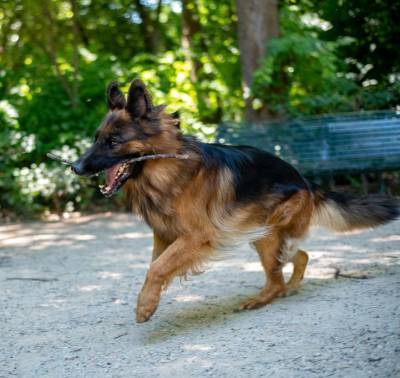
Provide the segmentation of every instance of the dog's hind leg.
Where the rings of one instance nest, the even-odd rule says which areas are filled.
[[[275,298],[282,296],[285,292],[285,284],[282,269],[283,265],[280,260],[281,248],[282,243],[279,237],[274,235],[270,235],[253,243],[260,257],[264,270],[265,270],[267,282],[265,288],[255,297],[245,302],[240,308],[243,309],[253,309],[261,307],[267,304]]]
[[[294,270],[293,275],[289,282],[289,289],[296,289],[299,285],[303,277],[305,268],[308,260],[308,256],[304,251],[298,252],[297,243],[306,235],[309,225],[313,208],[313,200],[311,194],[307,191],[299,191],[284,202],[275,209],[268,219],[270,234],[266,237],[255,242],[254,245],[259,255],[267,277],[267,282],[266,286],[257,297],[245,303],[241,308],[250,309],[260,307],[268,303],[275,298],[286,294],[287,289],[282,272],[284,262],[293,261],[294,265]]]
[[[309,259],[308,254],[304,251],[299,249],[292,259],[293,267],[293,273],[286,286],[286,293],[289,294],[296,292],[300,285],[300,284],[304,277],[304,275],[307,265]]]

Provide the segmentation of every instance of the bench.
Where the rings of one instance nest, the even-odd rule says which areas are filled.
[[[400,112],[369,112],[298,119],[282,122],[268,123],[264,125],[246,125],[227,123],[220,126],[216,136],[216,141],[229,144],[242,144],[254,146],[276,154],[293,165],[304,175],[313,177],[332,176],[336,174],[378,172],[400,169]]]

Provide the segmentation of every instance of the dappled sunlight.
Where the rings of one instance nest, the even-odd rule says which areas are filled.
[[[78,288],[78,291],[87,292],[91,292],[93,291],[102,289],[102,286],[100,285],[85,285],[87,286],[82,286]]]
[[[337,238],[343,238],[360,235],[372,230],[365,229],[348,231],[344,232],[336,232],[332,230],[328,230],[324,228],[320,227],[312,227],[309,236],[316,240],[322,241],[337,240]]]
[[[126,352],[127,358],[143,356],[143,364],[153,360],[157,369],[154,375],[163,375],[165,363],[169,369],[178,369],[184,362],[187,372],[192,366],[209,368],[210,358],[229,346],[240,351],[249,344],[252,351],[280,349],[271,354],[285,356],[288,338],[299,341],[294,347],[298,354],[298,346],[319,332],[322,340],[330,340],[331,336],[341,335],[342,323],[346,333],[349,327],[356,328],[365,314],[377,307],[376,314],[387,324],[379,303],[384,290],[390,303],[396,301],[395,268],[400,262],[400,244],[397,238],[400,222],[393,225],[360,235],[333,236],[331,240],[318,240],[312,237],[303,243],[310,256],[310,262],[303,283],[295,295],[277,299],[263,308],[253,311],[237,311],[242,303],[258,294],[265,284],[265,275],[257,253],[248,246],[243,246],[232,252],[218,254],[219,260],[208,262],[205,275],[191,276],[188,282],[175,279],[162,295],[159,307],[153,318],[144,325],[134,324],[136,301],[151,261],[152,240],[148,228],[131,216],[114,214],[112,223],[119,227],[110,227],[110,218],[98,217],[87,223],[65,224],[59,228],[47,223],[33,223],[9,233],[7,246],[0,252],[0,280],[5,303],[4,320],[13,331],[10,340],[19,340],[30,350],[55,345],[62,351],[61,363],[72,360],[83,364],[88,353],[97,353],[102,364],[105,347],[111,350],[118,349],[118,355]],[[284,267],[285,279],[289,279],[293,268],[291,263]],[[337,326],[328,332],[326,325],[336,321]],[[17,230],[30,230],[23,235]],[[319,236],[332,236],[327,233]]]
[[[8,238],[13,238],[14,235],[17,235],[21,237],[23,236],[32,235],[36,233],[36,230],[27,227],[21,228],[23,227],[12,227],[11,229],[7,230],[6,231],[6,226],[0,226],[0,241],[10,239]]]
[[[290,263],[289,263],[285,265],[282,270],[285,275],[291,274],[293,270],[293,265]],[[259,264],[261,268],[261,263],[259,263]]]
[[[335,274],[336,269],[332,267],[314,267],[307,269],[305,282],[306,284],[309,279],[315,279],[324,280],[333,279]]]
[[[328,241],[336,240],[337,236],[333,235],[326,235],[312,234],[312,236],[313,240],[320,241]]]
[[[74,244],[74,240],[61,240],[55,239],[51,241],[45,241],[38,243],[36,240],[34,243],[29,249],[32,251],[38,251],[53,247],[56,243],[57,247],[63,247],[70,246]],[[27,247],[30,243],[26,245]]]
[[[38,235],[32,235],[24,236],[10,237],[5,240],[2,241],[1,245],[2,247],[13,246],[22,246],[29,245],[35,242],[42,241],[51,240],[55,240],[58,236],[54,234],[40,234]]]
[[[70,224],[78,224],[80,225],[88,223],[95,221],[101,221],[99,220],[109,219],[112,217],[113,213],[109,212],[105,212],[103,213],[99,213],[87,215],[82,215],[78,217],[74,217],[64,221],[61,223]]]
[[[389,235],[382,237],[378,237],[369,239],[369,241],[374,242],[391,242],[396,241],[400,242],[400,235]],[[400,244],[399,247],[400,249]]]
[[[122,241],[137,240],[141,239],[141,245],[147,239],[151,240],[148,230],[144,225],[139,226],[144,231],[131,231],[137,224],[137,218],[129,214],[118,214],[118,221],[112,220],[112,213],[104,213],[78,217],[73,217],[67,220],[56,222],[33,222],[23,225],[0,225],[0,247],[7,248],[25,248],[23,253],[45,251],[53,247],[58,247],[67,248],[70,250],[81,250],[91,243],[95,246],[105,238],[99,238],[98,232],[101,231],[107,240],[113,239]],[[116,228],[119,232],[115,232]]]
[[[65,303],[65,301],[61,301],[62,300],[58,301],[50,301],[46,303],[42,303],[38,304],[38,307],[47,308],[51,308],[58,309],[63,308],[63,303]]]
[[[118,239],[116,240],[123,239],[129,239],[146,238],[144,237],[152,238],[152,233],[148,233],[140,232],[142,233],[136,232],[131,232],[127,233],[119,234],[113,237],[113,239]]]
[[[11,224],[9,225],[0,225],[0,238],[2,238],[2,234],[6,232],[11,232],[20,230],[24,228],[23,225],[19,224]]]
[[[65,299],[49,299],[48,302],[38,304],[39,307],[48,308],[60,309],[64,307],[65,303],[67,303],[67,300]]]
[[[179,295],[174,297],[175,301],[180,302],[195,302],[202,301],[205,299],[204,296],[198,295]]]
[[[0,247],[27,247],[31,250],[42,250],[50,247],[54,245],[59,246],[68,246],[76,244],[76,242],[83,242],[92,240],[96,239],[96,236],[92,234],[75,234],[61,235],[58,233],[41,233],[38,231],[23,235],[10,236],[0,241]]]
[[[219,259],[218,261],[214,261],[206,262],[205,267],[205,269],[220,270],[222,270],[230,267],[234,268],[246,262],[246,260],[245,259],[233,258],[225,257],[227,258]]]
[[[128,302],[125,301],[119,298],[114,298],[116,299],[113,299],[112,303],[114,304],[121,305],[128,305]]]
[[[87,234],[83,234],[79,235],[71,235],[70,238],[74,240],[81,241],[93,240],[97,238],[96,237],[95,235]]]
[[[73,305],[82,308],[106,309],[113,305],[130,308],[127,316],[131,319],[136,296],[141,287],[151,260],[152,238],[148,228],[131,215],[122,214],[102,215],[86,217],[84,222],[74,219],[57,223],[35,222],[2,230],[2,254],[9,260],[0,268],[0,274],[5,278],[4,283],[10,287],[17,287],[22,293],[51,288],[51,296],[46,298],[39,295],[41,306],[50,309],[58,309]],[[177,278],[163,296],[152,330],[144,338],[145,343],[158,343],[195,330],[206,330],[211,326],[227,324],[233,326],[252,316],[244,312],[235,312],[244,300],[257,294],[265,285],[265,276],[257,253],[248,246],[242,246],[236,250],[217,253],[216,258],[206,264],[205,274],[192,277],[182,285]],[[272,306],[289,306],[291,302],[319,296],[321,291],[357,277],[375,278],[383,275],[400,263],[400,245],[398,235],[400,222],[372,231],[367,231],[362,234],[336,235],[320,229],[316,235],[313,231],[309,239],[304,241],[304,249],[309,252],[310,258],[304,281],[297,296],[279,299]],[[203,343],[186,343],[186,350],[201,351]],[[285,279],[289,279],[293,268],[292,264],[287,264],[284,268]],[[345,276],[334,277],[338,271]],[[62,298],[53,299],[54,292]]]
[[[149,266],[150,262],[150,258],[149,257],[148,261],[141,263],[129,264],[128,267],[130,269],[147,269]]]
[[[99,275],[98,276],[103,279],[111,279],[115,280],[120,279],[124,276],[123,275],[122,273],[112,272],[101,272],[97,274]]]
[[[349,245],[332,244],[328,246],[327,245],[326,251],[339,252],[343,252],[355,250],[353,249],[355,248]],[[359,252],[365,252],[365,249],[362,251],[361,250],[359,247],[358,250]]]
[[[250,262],[248,263],[244,263],[240,265],[240,269],[246,272],[257,272],[264,271],[260,262]]]
[[[398,316],[400,293],[400,221],[371,230],[336,233],[314,228],[300,246],[310,257],[302,285],[296,290],[306,259],[304,252],[297,255],[295,275],[285,294],[280,267],[286,281],[292,277],[293,263],[279,264],[293,252],[303,225],[284,221],[300,206],[299,219],[320,207],[320,217],[340,229],[355,223],[373,224],[395,216],[395,200],[362,196],[360,192],[400,195],[400,65],[398,1],[361,1],[163,0],[107,1],[83,0],[1,1],[0,14],[0,219],[13,224],[0,224],[0,377],[240,377],[395,376],[399,369]],[[209,220],[228,240],[218,240],[222,246],[241,233],[224,224],[224,206],[228,217],[237,211],[240,225],[265,222],[269,214],[270,239],[264,245],[272,252],[262,263],[269,264],[278,285],[269,283],[258,253],[247,244],[211,254],[216,234],[204,228]],[[163,172],[152,169],[158,162],[133,162],[161,157],[144,155],[187,151],[187,161],[167,160]],[[291,202],[300,188],[313,193],[313,204]],[[254,311],[239,311],[245,301],[263,305],[275,294],[283,295]],[[199,221],[204,210],[208,218],[188,230],[180,216]],[[178,242],[153,263],[154,256],[177,238]],[[135,324],[145,319],[156,302],[159,306],[149,322]],[[275,203],[284,214],[272,214]],[[302,176],[315,183],[301,185]],[[156,236],[143,219],[151,220]],[[133,208],[144,217],[130,215]]]
[[[183,347],[183,349],[190,351],[207,351],[214,350],[215,348],[209,345],[193,344],[185,344]]]

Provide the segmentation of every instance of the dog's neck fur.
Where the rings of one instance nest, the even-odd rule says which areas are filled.
[[[192,139],[181,137],[174,147],[174,153],[184,153],[190,155],[187,160],[167,159],[153,160],[140,163],[134,176],[127,181],[123,188],[127,199],[134,212],[142,216],[153,229],[158,229],[161,234],[163,225],[171,230],[176,227],[172,224],[167,224],[172,221],[179,198],[182,194],[196,173],[201,169],[202,161],[196,147],[196,142]],[[172,149],[164,152],[172,153]]]

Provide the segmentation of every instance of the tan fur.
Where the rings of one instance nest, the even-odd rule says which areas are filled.
[[[246,302],[242,306],[243,309],[248,309],[257,308],[270,302],[275,298],[283,295],[292,290],[294,286],[298,287],[304,273],[305,267],[301,274],[300,270],[304,267],[299,265],[297,244],[298,243],[294,243],[289,250],[287,244],[290,240],[300,240],[305,237],[308,231],[312,212],[314,208],[313,197],[311,193],[306,191],[301,191],[277,207],[274,212],[268,217],[267,222],[271,233],[266,237],[255,242],[254,245],[259,255],[266,274],[267,282],[265,287],[258,296]],[[285,284],[283,277],[282,269],[284,264],[290,261],[294,263],[294,270],[292,278],[288,287]]]
[[[292,257],[292,261],[294,266],[292,275],[286,286],[286,293],[290,294],[294,292],[299,288],[300,284],[304,277],[304,275],[309,258],[307,253],[302,250],[298,250],[294,256]]]
[[[133,210],[144,218],[154,231],[154,245],[151,265],[138,300],[137,313],[138,323],[147,320],[154,312],[158,305],[161,292],[177,275],[185,277],[188,272],[197,273],[201,271],[205,262],[213,255],[214,251],[227,249],[244,242],[253,243],[259,255],[268,279],[266,286],[256,298],[246,304],[244,308],[253,308],[265,304],[287,291],[282,274],[282,267],[285,262],[292,261],[296,264],[291,285],[296,287],[301,279],[305,266],[299,263],[298,243],[307,233],[314,208],[314,200],[311,192],[304,190],[285,198],[279,193],[269,193],[255,202],[239,203],[235,197],[235,183],[230,169],[221,167],[216,168],[210,167],[206,168],[199,153],[195,147],[185,149],[179,131],[175,126],[176,121],[164,112],[163,108],[158,108],[146,117],[135,120],[141,128],[134,130],[125,125],[125,130],[131,140],[115,147],[116,153],[120,155],[158,153],[189,153],[189,160],[170,159],[146,161],[141,166],[140,175],[128,180],[124,186],[124,190]],[[100,137],[107,141],[111,126],[106,123],[98,130]],[[125,110],[119,110],[110,118],[111,122],[118,115],[120,122],[129,118]],[[135,133],[146,132],[146,138],[135,138]]]
[[[256,307],[269,301],[285,292],[285,287],[281,270],[283,261],[290,261],[297,253],[296,243],[290,248],[285,244],[288,239],[299,241],[307,234],[313,208],[313,198],[310,192],[304,191],[296,194],[281,204],[280,199],[271,197],[265,199],[265,206],[261,207],[253,203],[239,207],[235,201],[233,189],[233,178],[228,170],[205,170],[197,157],[193,156],[188,161],[168,160],[157,160],[146,162],[139,178],[128,181],[124,188],[134,210],[143,216],[154,231],[154,241],[153,260],[138,301],[137,318],[139,322],[147,320],[157,307],[161,290],[177,275],[185,276],[188,271],[196,273],[200,271],[204,262],[208,260],[216,249],[223,249],[241,242],[254,242],[269,280],[267,285],[256,301],[246,305],[246,308]],[[179,152],[179,146],[173,145],[176,141],[176,136],[167,129],[161,135],[147,141],[147,147],[159,153],[168,144],[168,152]],[[168,138],[173,138],[175,142],[168,143]]]
[[[399,203],[395,200],[383,195],[356,197],[340,193],[323,191],[318,185],[308,182],[293,168],[273,156],[261,151],[244,146],[233,148],[206,145],[181,134],[176,117],[165,112],[163,106],[153,106],[150,96],[143,82],[134,79],[129,89],[127,101],[116,83],[111,83],[107,90],[107,101],[110,110],[96,134],[95,142],[82,157],[71,165],[76,174],[91,175],[108,168],[107,185],[102,192],[108,197],[115,193],[122,185],[132,210],[141,215],[152,229],[154,234],[152,261],[144,284],[138,299],[137,322],[147,321],[157,308],[162,290],[177,276],[185,277],[187,273],[198,273],[217,250],[226,250],[244,242],[253,244],[258,253],[266,275],[266,285],[257,296],[244,304],[242,308],[255,308],[265,305],[277,297],[297,290],[304,275],[308,260],[307,253],[299,249],[299,244],[307,235],[311,223],[330,227],[340,231],[358,228],[374,227],[400,217]],[[294,266],[293,273],[288,283],[283,280],[282,267],[286,262],[292,262]],[[161,159],[157,154],[187,154],[187,159]],[[140,162],[133,163],[131,159],[142,155],[153,155]]]

